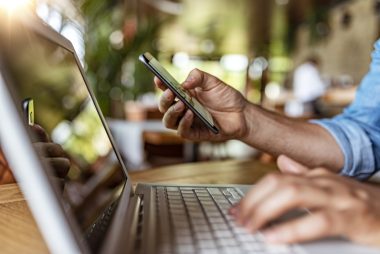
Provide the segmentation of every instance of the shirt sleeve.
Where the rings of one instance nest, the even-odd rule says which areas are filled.
[[[317,124],[325,128],[333,136],[343,152],[345,159],[345,165],[340,174],[363,180],[370,177],[380,170],[380,77],[380,39],[375,45],[375,50],[372,55],[372,60],[369,72],[360,84],[355,100],[342,114],[332,119],[316,120],[311,122]]]
[[[334,138],[343,152],[345,161],[344,162],[344,167],[341,171],[342,175],[353,177],[362,180],[367,179],[375,173],[375,164],[374,153],[371,141],[366,133],[362,128],[359,123],[355,122],[355,121],[345,117],[338,117],[330,120],[324,119],[326,120],[311,121],[325,128]]]

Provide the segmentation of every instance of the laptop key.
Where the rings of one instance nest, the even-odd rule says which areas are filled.
[[[177,235],[175,238],[176,243],[180,245],[185,244],[192,244],[193,242],[193,240],[191,236],[187,235]]]
[[[198,252],[196,253],[200,254],[219,254],[219,251],[216,249],[202,249]]]
[[[211,224],[211,226],[214,231],[223,230],[229,230],[229,227],[225,224]]]
[[[230,231],[224,230],[220,230],[222,231],[218,231],[214,232],[215,237],[218,238],[229,238],[233,237],[233,235]]]
[[[227,246],[223,248],[223,252],[221,253],[232,254],[236,254],[245,253],[247,252],[242,252],[240,248],[241,247],[231,246]],[[260,254],[260,252],[256,253],[255,251],[255,254]]]
[[[217,243],[218,243],[219,246],[226,247],[230,247],[239,246],[239,243],[233,238],[226,238],[222,239],[219,239]]]
[[[198,248],[203,249],[212,249],[216,248],[216,246],[213,240],[201,240],[197,242],[197,244]]]
[[[194,232],[211,232],[211,231],[210,227],[206,224],[207,225],[193,225],[193,228]]]
[[[176,253],[182,254],[193,253],[195,252],[195,247],[191,244],[182,244],[184,245],[177,246],[176,249]]]
[[[285,245],[268,245],[270,244],[266,245],[266,250],[270,253],[275,254],[290,253],[291,251],[289,247]]]
[[[179,191],[178,187],[166,187],[166,190],[169,191],[174,192],[178,192]]]
[[[208,190],[210,194],[218,194],[222,195],[222,192],[217,188],[207,188],[207,190]]]
[[[212,232],[196,232],[195,234],[195,238],[198,240],[212,240],[213,238],[212,234],[210,233]]]

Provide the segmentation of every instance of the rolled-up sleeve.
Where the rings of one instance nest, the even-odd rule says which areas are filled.
[[[363,80],[359,88],[354,102],[340,115],[332,119],[316,120],[311,122],[317,124],[325,128],[333,136],[343,152],[345,159],[345,164],[341,174],[363,180],[368,178],[380,171],[380,39],[375,45],[375,50],[372,55],[372,62],[368,73]]]
[[[325,128],[334,138],[340,147],[344,155],[345,160],[344,167],[341,171],[342,175],[353,177],[362,180],[366,179],[373,175],[376,171],[374,153],[372,142],[369,138],[365,130],[354,120],[343,117],[339,117],[329,120],[311,121]]]

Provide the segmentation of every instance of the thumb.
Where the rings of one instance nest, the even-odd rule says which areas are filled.
[[[198,69],[195,69],[191,71],[186,80],[182,85],[184,89],[188,90],[198,88],[196,87],[200,88],[205,91],[211,90],[220,85],[224,83],[223,82],[214,76]]]
[[[281,172],[285,173],[301,175],[306,173],[309,172],[309,169],[301,164],[295,161],[284,155],[281,155],[277,160],[277,164]]]

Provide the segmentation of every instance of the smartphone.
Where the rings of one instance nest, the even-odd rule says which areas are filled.
[[[26,123],[30,126],[33,126],[34,124],[34,103],[33,99],[29,98],[25,99],[24,99],[22,103],[22,107],[24,114],[25,120],[28,122]]]
[[[175,80],[175,79],[151,54],[147,52],[139,56],[139,60],[155,75],[175,94],[177,98],[181,100],[214,134],[218,134],[219,132],[218,128],[215,125],[213,119],[211,115],[201,104],[198,100],[194,98],[185,90],[181,86],[179,82]]]

